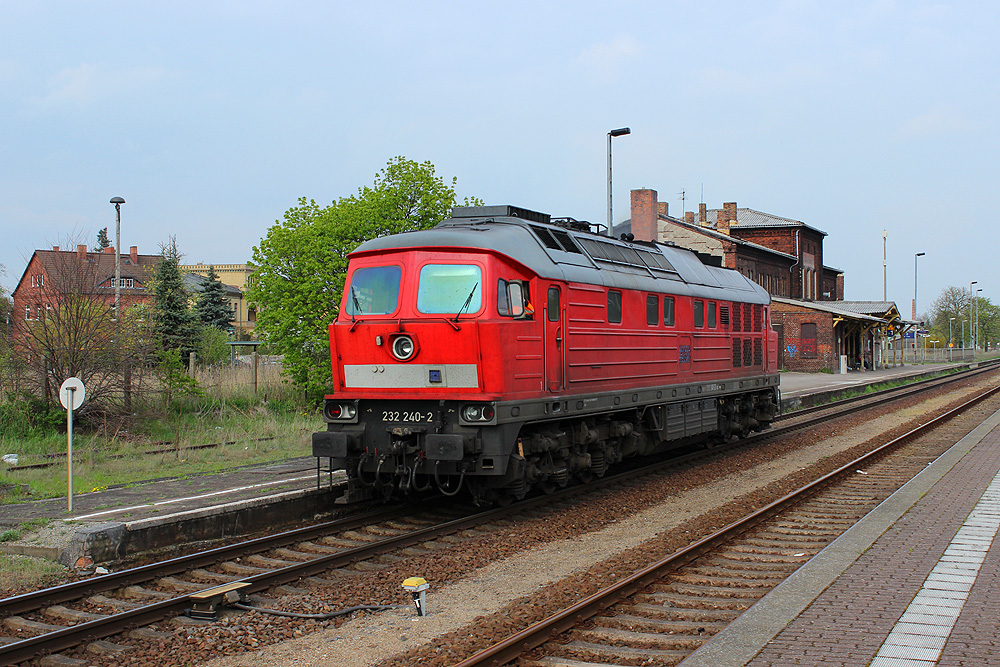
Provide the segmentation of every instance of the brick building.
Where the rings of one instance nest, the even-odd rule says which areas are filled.
[[[679,245],[713,257],[724,267],[734,269],[761,285],[773,296],[816,301],[843,300],[844,280],[842,271],[823,264],[823,241],[826,233],[802,222],[746,208],[739,208],[735,202],[725,203],[721,209],[708,209],[704,203],[700,205],[697,217],[694,211],[686,212],[683,219],[670,217],[667,202],[658,202],[656,190],[638,189],[631,192],[630,232],[639,240],[671,241]]]
[[[771,313],[772,325],[779,334],[779,345],[782,352],[781,367],[788,370],[812,372],[825,369],[838,370],[844,357],[849,368],[872,368],[888,362],[883,356],[884,342],[891,327],[897,329],[905,325],[891,302],[844,302],[844,276],[841,270],[824,265],[823,243],[826,232],[799,221],[738,206],[735,202],[725,203],[720,209],[711,209],[700,203],[698,212],[685,212],[683,219],[670,217],[667,203],[657,201],[657,191],[643,188],[631,191],[631,220],[615,229],[616,233],[629,232],[637,239],[669,242],[696,251],[721,266],[736,270],[765,288],[772,297]]]
[[[79,293],[105,301],[110,309],[114,307],[115,289],[115,248],[109,247],[100,252],[90,252],[86,245],[78,245],[75,251],[62,250],[56,245],[50,250],[35,250],[12,294],[13,308],[13,322],[39,319],[58,305],[67,293]],[[120,255],[120,303],[123,311],[134,304],[151,302],[152,296],[146,287],[155,266],[161,259],[160,255],[139,255],[137,246],[132,246],[128,254]]]

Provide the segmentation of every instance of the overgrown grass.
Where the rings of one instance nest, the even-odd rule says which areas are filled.
[[[109,419],[74,432],[73,492],[78,494],[165,477],[176,477],[308,455],[310,451],[310,435],[323,425],[318,411],[296,401],[296,392],[279,380],[276,368],[268,375],[259,373],[257,395],[248,384],[249,368],[221,369],[203,376],[204,396],[179,399],[167,408],[154,396],[148,405],[136,404],[135,414],[125,419]],[[0,504],[66,495],[67,479],[65,457],[67,442],[64,423],[60,434],[56,428],[39,428],[13,435],[0,430],[0,454],[17,453],[19,466],[53,462],[50,467],[14,471],[0,463]],[[202,445],[219,445],[211,448],[190,449]],[[19,493],[25,484],[30,493]]]
[[[65,576],[65,568],[54,561],[23,556],[0,554],[0,579],[3,583],[2,590],[6,592],[38,587],[62,581]]]
[[[13,541],[19,540],[25,532],[30,532],[43,527],[49,524],[51,519],[47,517],[28,520],[17,527],[4,530],[0,533],[0,542]]]

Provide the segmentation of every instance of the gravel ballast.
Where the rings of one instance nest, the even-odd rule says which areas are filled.
[[[809,475],[808,467],[834,468],[854,456],[851,450],[871,439],[904,432],[929,415],[959,402],[958,394],[938,392],[931,398],[910,400],[879,416],[864,413],[775,442],[740,451],[689,472],[668,473],[637,494],[635,490],[599,493],[544,520],[526,520],[508,533],[502,528],[459,558],[444,558],[429,562],[412,561],[387,570],[370,590],[375,602],[393,603],[403,601],[399,586],[406,576],[424,576],[432,585],[427,595],[428,616],[418,618],[410,607],[374,614],[361,614],[335,627],[329,627],[295,639],[206,662],[213,667],[272,665],[411,665],[413,656],[398,655],[424,646],[421,664],[454,664],[449,646],[473,640],[488,616],[504,611],[500,621],[484,625],[515,625],[534,617],[530,598],[551,589],[556,596],[583,596],[622,575],[651,555],[628,552],[661,549],[663,555],[728,522],[751,503],[779,496]],[[991,384],[990,379],[979,379],[963,384],[962,396]],[[193,640],[208,639],[214,634],[210,628],[184,630]],[[576,581],[572,577],[589,572],[600,563],[599,574]],[[324,590],[330,606],[336,608],[338,594]],[[352,582],[347,588],[366,583]]]

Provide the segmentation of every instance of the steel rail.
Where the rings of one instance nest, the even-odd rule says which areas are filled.
[[[412,513],[412,507],[394,507],[389,509],[381,509],[351,517],[296,529],[178,557],[163,561],[43,589],[0,600],[0,618],[126,586],[178,573],[196,567],[202,567],[221,561],[288,545],[332,532],[355,529],[379,521],[389,520]]]
[[[663,559],[580,601],[573,605],[542,620],[490,647],[456,664],[455,667],[478,667],[486,665],[497,667],[516,659],[525,652],[537,647],[554,636],[566,631],[655,582],[667,573],[724,543],[732,537],[745,531],[748,527],[789,507],[826,485],[896,447],[938,426],[1000,391],[1000,386],[986,391],[955,408],[878,447],[870,452],[765,506]]]
[[[301,528],[122,571],[20,595],[0,601],[0,618],[181,572],[226,560],[283,546],[333,532],[354,529],[379,521],[402,517],[412,512],[412,506],[375,511],[344,519]],[[637,475],[649,474],[708,455],[714,455],[724,451],[718,447],[710,450],[700,449],[684,455],[606,477],[586,485],[566,488],[551,494],[528,499],[507,507],[496,508],[333,554],[237,580],[232,583],[248,583],[245,593],[252,593],[371,557],[390,550],[403,548],[508,516],[513,511],[521,512],[621,482]],[[155,622],[180,613],[190,606],[190,596],[202,591],[188,594],[6,645],[0,647],[0,665],[14,664],[118,633],[125,629]],[[833,418],[837,415],[825,414],[729,443],[727,449],[739,448]],[[898,392],[892,397],[884,397],[863,407],[872,407],[900,397],[897,387],[886,392]],[[956,412],[952,411],[900,437],[910,436]],[[688,547],[692,550],[720,533]],[[835,409],[844,405],[838,402],[823,407]],[[431,510],[442,503],[436,501],[426,504]],[[960,379],[958,375],[950,375],[945,382]],[[918,392],[934,387],[923,386]]]

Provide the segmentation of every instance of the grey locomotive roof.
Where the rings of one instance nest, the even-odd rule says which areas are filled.
[[[383,237],[364,242],[354,253],[423,247],[452,247],[491,250],[510,257],[545,278],[639,290],[701,296],[708,298],[733,299],[734,295],[724,296],[719,290],[739,291],[739,301],[768,304],[770,297],[764,289],[734,270],[704,265],[692,251],[657,243],[631,243],[547,222],[548,215],[500,206],[456,209],[453,216],[431,229]],[[501,214],[517,210],[520,217]]]

